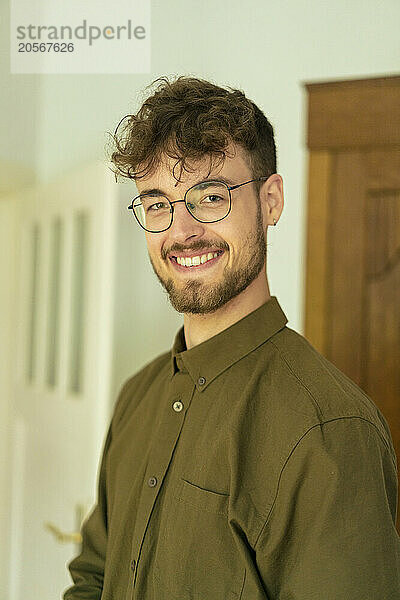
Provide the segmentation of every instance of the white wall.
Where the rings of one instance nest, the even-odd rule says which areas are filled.
[[[9,3],[4,0],[0,0],[0,7],[0,195],[16,189],[25,184],[34,182],[39,173],[39,106],[41,102],[40,88],[42,83],[39,77],[32,75],[10,75],[9,53],[10,41],[9,19],[10,15]]]

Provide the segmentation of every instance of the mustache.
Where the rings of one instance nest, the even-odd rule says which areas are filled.
[[[229,250],[229,245],[223,242],[218,242],[199,240],[189,246],[185,244],[178,243],[174,243],[169,250],[165,250],[162,252],[162,256],[165,260],[168,254],[175,252],[194,251],[198,251],[208,249],[211,247],[221,250]]]

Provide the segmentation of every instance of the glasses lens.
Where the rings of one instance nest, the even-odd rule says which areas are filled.
[[[171,206],[167,198],[160,196],[143,196],[136,199],[133,204],[133,209],[140,224],[147,230],[153,232],[162,231],[170,227],[172,215]]]
[[[204,182],[195,186],[189,190],[186,196],[186,204],[191,214],[200,221],[205,222],[210,222],[217,221],[223,218],[229,213],[230,203],[230,196],[228,187],[225,184],[217,182]]]

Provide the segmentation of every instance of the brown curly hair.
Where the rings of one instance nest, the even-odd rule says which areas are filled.
[[[208,156],[210,160],[210,171],[215,164],[221,164],[228,154],[227,147],[231,141],[239,145],[247,151],[250,167],[254,178],[276,174],[276,150],[273,127],[261,110],[238,89],[230,88],[225,89],[205,80],[187,76],[181,76],[172,81],[165,77],[158,78],[145,89],[156,85],[154,93],[145,100],[137,114],[126,115],[119,123],[112,137],[113,149],[110,159],[113,164],[112,170],[117,182],[119,176],[135,180],[153,173],[163,156],[177,159],[172,172],[176,180],[175,169],[180,164],[179,182],[182,170],[189,171],[189,162],[198,160]]]

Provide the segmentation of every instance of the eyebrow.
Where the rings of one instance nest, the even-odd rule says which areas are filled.
[[[228,178],[223,176],[217,177],[210,177],[197,182],[191,186],[189,189],[195,185],[201,184],[210,181],[224,183],[229,186],[236,185],[233,181]],[[151,189],[146,189],[141,192],[138,196],[153,195],[159,195],[168,197],[167,192],[157,188],[153,188]]]

